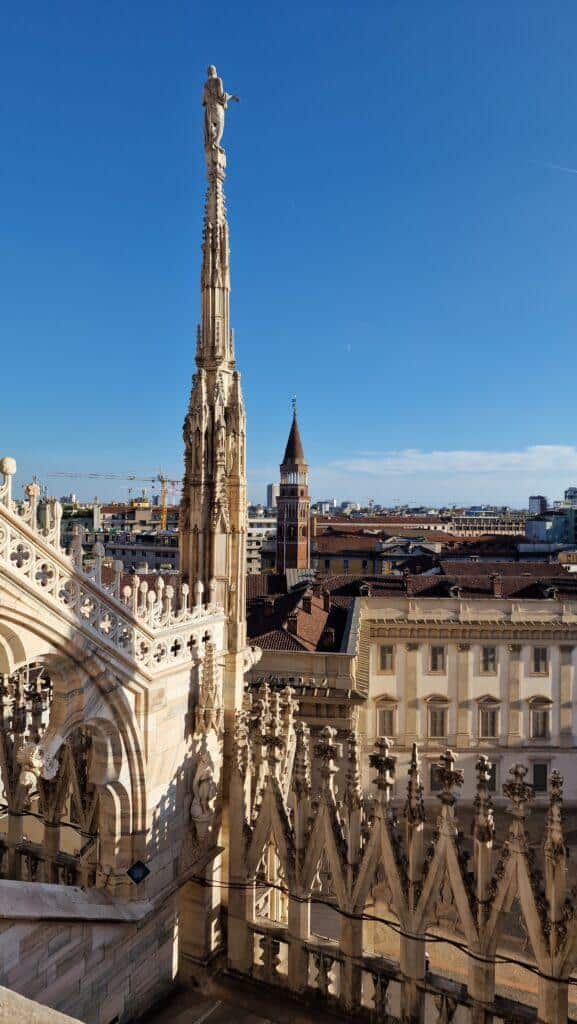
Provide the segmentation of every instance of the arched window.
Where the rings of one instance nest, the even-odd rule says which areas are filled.
[[[448,733],[448,716],[449,702],[447,697],[443,695],[435,694],[426,698],[427,708],[427,734],[430,739],[441,739],[446,737]]]
[[[394,696],[386,695],[375,701],[376,715],[375,729],[377,737],[396,737],[398,728],[397,719],[398,701]]]
[[[495,739],[499,737],[500,715],[500,701],[491,695],[485,695],[477,700],[478,708],[478,735],[479,739]]]
[[[531,739],[542,740],[546,740],[550,738],[551,732],[551,711],[552,703],[551,699],[546,696],[535,696],[529,699],[530,717],[530,735]]]

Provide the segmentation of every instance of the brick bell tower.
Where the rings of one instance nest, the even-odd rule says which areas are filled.
[[[291,568],[302,569],[310,569],[310,499],[308,487],[308,467],[305,458],[297,420],[296,407],[296,400],[293,399],[293,419],[282,463],[280,467],[280,492],[277,501],[278,516],[277,537],[277,571],[282,573]]]

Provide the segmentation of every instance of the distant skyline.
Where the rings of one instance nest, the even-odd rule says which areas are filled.
[[[200,93],[207,63],[213,62],[241,103],[230,111],[224,141],[228,156],[227,194],[231,232],[232,320],[247,406],[249,496],[262,502],[267,482],[276,481],[296,392],[313,496],[390,503],[526,505],[531,492],[559,498],[577,479],[576,375],[577,67],[574,57],[577,8],[568,2],[546,3],[389,2],[320,4],[224,3],[201,11],[188,1],[85,5],[32,2],[3,12],[0,40],[1,131],[0,338],[3,386],[0,407],[0,452],[17,458],[19,486],[36,473],[56,493],[128,495],[121,482],[47,479],[56,470],[181,476],[181,427],[190,388],[199,305],[200,240],[204,191]]]

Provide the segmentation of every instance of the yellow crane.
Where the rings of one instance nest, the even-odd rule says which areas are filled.
[[[161,530],[166,530],[167,526],[168,496],[168,487],[180,487],[183,480],[167,478],[161,471],[155,477],[140,477],[134,474],[128,474],[68,472],[60,471],[46,474],[48,477],[96,479],[121,480],[126,480],[149,483],[153,485],[160,483],[160,517],[159,524]]]

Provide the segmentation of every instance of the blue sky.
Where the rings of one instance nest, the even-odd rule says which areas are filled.
[[[533,490],[555,496],[577,479],[575,384],[577,373],[577,101],[577,6],[571,2],[455,2],[295,3],[87,2],[5,3],[0,22],[0,342],[3,359],[0,448],[20,462],[19,479],[62,469],[180,476],[182,423],[193,366],[204,184],[200,97],[206,63],[213,62],[241,103],[229,112],[226,135],[232,254],[232,316],[249,420],[249,493],[257,500],[276,473],[290,424],[290,397],[296,393],[314,495],[419,501],[524,501]],[[80,494],[126,494],[121,484],[76,482]],[[62,492],[68,483],[50,480],[50,491]]]

